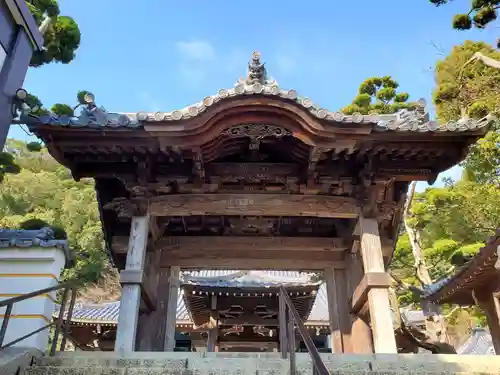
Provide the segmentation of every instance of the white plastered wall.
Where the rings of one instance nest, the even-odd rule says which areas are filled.
[[[50,248],[33,246],[28,248],[13,247],[0,249],[0,300],[6,299],[53,286],[58,284],[61,273],[64,268],[66,260],[64,250],[54,247]],[[54,310],[55,292],[28,299],[14,304],[3,344],[6,344],[44,326],[52,321],[52,315]],[[34,348],[45,351],[48,343],[49,331],[47,329],[21,341],[13,346]],[[0,311],[0,318],[4,319],[6,307],[2,307]]]

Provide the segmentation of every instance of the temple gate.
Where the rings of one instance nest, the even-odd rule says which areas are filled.
[[[96,105],[93,95],[87,93],[81,114],[73,117],[22,113],[19,119],[44,141],[53,157],[70,169],[75,179],[94,178],[107,248],[114,263],[121,271],[122,294],[115,350],[125,353],[136,351],[173,351],[180,270],[219,269],[273,269],[323,272],[327,284],[332,350],[337,353],[393,353],[397,352],[388,297],[389,277],[385,270],[390,261],[399,230],[400,214],[409,182],[415,180],[433,182],[439,174],[463,159],[469,145],[486,132],[491,119],[476,121],[466,119],[440,126],[429,120],[423,101],[416,110],[384,115],[341,114],[316,106],[309,98],[300,96],[293,90],[283,90],[267,73],[256,52],[248,65],[248,74],[231,89],[223,89],[191,106],[171,112],[110,113]],[[219,320],[216,304],[211,302],[202,315],[209,320]]]

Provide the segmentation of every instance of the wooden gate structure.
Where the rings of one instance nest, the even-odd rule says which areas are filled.
[[[316,106],[309,98],[300,96],[293,90],[285,90],[269,77],[258,53],[254,53],[248,65],[248,74],[231,89],[223,89],[186,108],[169,112],[110,113],[96,105],[92,94],[86,94],[80,113],[72,117],[44,114],[22,113],[17,121],[26,124],[46,145],[54,158],[70,169],[75,179],[94,178],[107,247],[114,264],[121,270],[122,296],[115,350],[122,352],[172,350],[180,269],[267,269],[323,271],[326,278],[333,352],[396,353],[396,348],[388,296],[389,277],[386,271],[398,233],[401,210],[409,182],[414,180],[433,182],[439,173],[451,167],[464,158],[469,145],[485,133],[491,120],[486,118],[477,121],[466,119],[441,125],[429,120],[424,103],[416,110],[384,115],[342,114]]]

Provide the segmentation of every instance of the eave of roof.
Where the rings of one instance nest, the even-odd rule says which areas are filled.
[[[316,286],[321,283],[311,281],[311,275],[304,273],[297,273],[293,275],[284,273],[259,271],[236,271],[238,272],[214,276],[200,276],[195,273],[189,274],[183,274],[181,284],[193,286],[219,288],[276,288],[281,286],[290,287],[297,287]]]
[[[442,303],[447,302],[455,302],[454,298],[460,293],[471,289],[472,283],[486,273],[494,271],[500,278],[500,266],[499,262],[500,242],[500,227],[494,235],[488,238],[485,244],[473,258],[459,269],[456,273],[437,282],[427,287],[424,291],[424,297],[425,299]],[[471,296],[470,301],[473,301]]]
[[[373,131],[380,132],[386,131],[405,132],[436,132],[443,133],[448,132],[485,131],[493,118],[489,116],[479,120],[464,118],[441,125],[431,120],[425,109],[425,102],[422,98],[417,104],[416,110],[402,110],[394,114],[368,114],[354,113],[349,115],[338,111],[332,111],[314,104],[310,98],[301,96],[293,89],[282,89],[275,80],[269,77],[263,63],[260,62],[260,54],[256,53],[249,64],[246,78],[238,80],[233,88],[223,89],[218,90],[216,94],[207,96],[202,100],[186,107],[167,112],[113,113],[95,105],[95,99],[93,95],[86,96],[88,105],[84,106],[78,106],[81,110],[80,115],[68,116],[58,116],[52,113],[45,114],[38,116],[30,112],[29,108],[23,109],[15,122],[28,125],[33,130],[46,125],[77,128],[112,129],[136,129],[148,125],[172,123],[172,127],[179,122],[196,118],[202,115],[211,108],[228,101],[242,99],[252,96],[264,97],[290,103],[300,108],[306,113],[325,124],[349,125],[366,124],[373,126]],[[171,131],[176,132],[174,127]]]
[[[51,113],[38,116],[30,113],[22,113],[20,117],[14,120],[14,123],[27,124],[33,132],[39,127],[45,126],[66,127],[80,129],[130,130],[143,128],[146,124],[178,122],[196,117],[208,110],[210,106],[215,105],[220,102],[241,96],[255,95],[272,96],[288,101],[292,101],[318,119],[330,122],[334,125],[351,125],[365,124],[372,125],[375,132],[414,132],[418,133],[427,132],[436,133],[459,132],[471,132],[486,131],[494,118],[490,115],[478,120],[464,118],[443,124],[430,120],[426,113],[404,109],[394,114],[373,114],[365,115],[358,113],[350,115],[339,112],[334,112],[308,104],[308,98],[297,97],[290,100],[290,92],[296,93],[294,90],[280,90],[277,95],[272,89],[262,91],[253,87],[245,87],[242,94],[237,89],[221,90],[215,95],[208,97],[203,101],[183,109],[170,112],[154,112],[118,113],[108,112],[102,107],[89,110],[83,108],[81,114],[73,116],[61,116]]]

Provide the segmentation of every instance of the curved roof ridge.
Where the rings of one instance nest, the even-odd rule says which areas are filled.
[[[260,53],[254,53],[248,65],[247,78],[238,80],[233,88],[219,89],[215,94],[207,96],[201,100],[183,108],[165,112],[161,111],[151,112],[141,111],[134,113],[116,113],[108,112],[102,107],[96,106],[94,102],[95,98],[92,94],[87,95],[87,107],[82,106],[80,115],[66,116],[59,116],[53,113],[37,115],[28,109],[22,110],[20,116],[13,122],[30,125],[46,125],[99,128],[105,127],[114,128],[140,128],[146,123],[157,123],[172,122],[191,119],[199,116],[218,103],[235,98],[240,98],[257,95],[288,101],[300,107],[316,119],[345,124],[368,124],[375,125],[374,131],[429,132],[440,132],[476,130],[489,126],[493,117],[489,115],[479,120],[464,118],[441,125],[430,119],[429,114],[425,108],[425,100],[420,99],[415,110],[404,109],[392,114],[360,113],[346,114],[339,111],[332,111],[315,104],[309,97],[299,95],[295,89],[283,89],[267,73],[264,63],[260,63]]]

